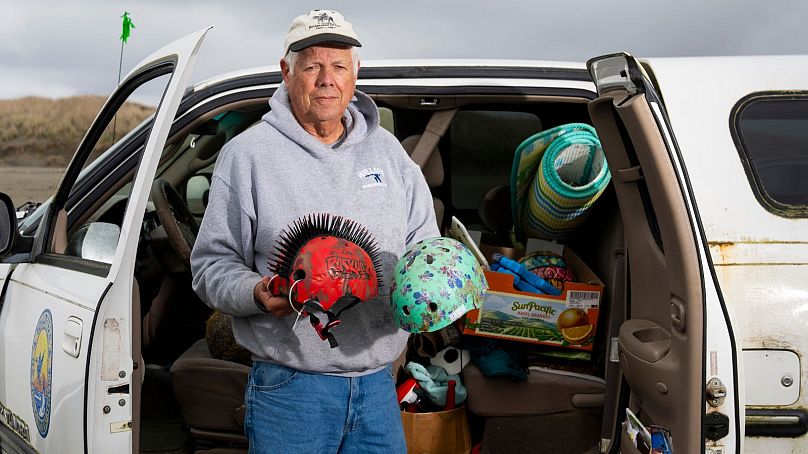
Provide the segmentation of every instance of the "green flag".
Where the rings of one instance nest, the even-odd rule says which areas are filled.
[[[122,33],[120,39],[124,43],[126,43],[131,33],[131,29],[136,28],[129,16],[129,13],[125,11],[121,18],[123,19],[122,24]]]

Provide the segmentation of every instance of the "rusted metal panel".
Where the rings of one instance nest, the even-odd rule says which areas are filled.
[[[104,321],[102,353],[102,358],[101,379],[104,381],[117,381],[120,379],[119,374],[121,370],[121,359],[123,355],[123,342],[121,328],[122,322],[117,319],[108,319]]]
[[[716,266],[729,266],[746,265],[750,266],[761,265],[787,265],[808,267],[808,242],[761,241],[749,242],[714,241],[708,243],[713,261]],[[805,283],[808,284],[808,278]]]
[[[766,349],[791,351],[800,358],[798,368],[793,386],[799,386],[797,401],[789,405],[780,405],[776,402],[756,402],[764,408],[797,409],[808,407],[808,361],[801,357],[808,351],[808,274],[805,266],[795,260],[800,252],[788,252],[789,248],[806,250],[805,243],[712,243],[710,247],[713,258],[716,263],[716,271],[725,301],[734,309],[736,337],[743,349]],[[749,452],[808,453],[808,443],[795,443],[795,439],[780,439],[769,437],[746,437],[745,450]],[[745,372],[745,382],[753,378],[758,371],[746,367]],[[758,254],[753,261],[752,250]]]

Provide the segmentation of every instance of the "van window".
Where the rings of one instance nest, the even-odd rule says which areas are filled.
[[[457,112],[452,121],[449,132],[451,151],[451,195],[452,205],[457,209],[477,209],[483,195],[491,188],[502,185],[509,186],[514,153],[521,142],[532,135],[542,130],[541,120],[535,114],[524,112],[485,110],[467,110]]]
[[[733,108],[731,125],[736,145],[753,189],[759,201],[769,210],[779,215],[791,217],[808,217],[808,93],[802,95],[773,93],[757,93],[743,99]]]

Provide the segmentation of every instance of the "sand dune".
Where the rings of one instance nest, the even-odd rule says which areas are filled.
[[[106,98],[98,96],[79,96],[67,98],[55,99],[32,97],[9,100],[0,100],[0,191],[10,195],[16,207],[28,201],[39,202],[44,201],[54,193],[64,171],[82,138],[104,102]],[[154,108],[134,103],[127,102],[118,113],[115,130],[109,125],[96,145],[91,160],[114,142],[113,137],[120,138],[153,112]]]

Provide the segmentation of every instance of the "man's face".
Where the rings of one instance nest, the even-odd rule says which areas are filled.
[[[352,52],[351,48],[343,48],[314,46],[305,49],[299,53],[292,72],[283,60],[281,64],[283,77],[288,89],[291,104],[296,118],[305,126],[310,125],[315,127],[329,123],[341,121],[342,115],[353,97],[357,78],[353,70]]]

